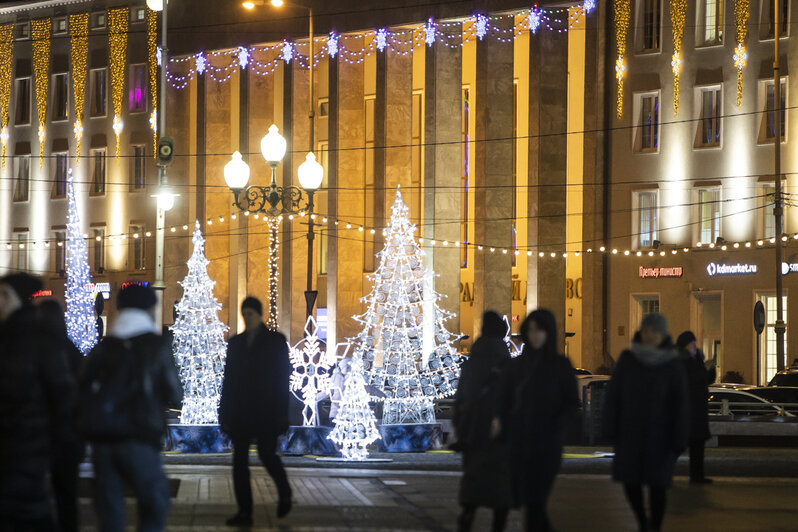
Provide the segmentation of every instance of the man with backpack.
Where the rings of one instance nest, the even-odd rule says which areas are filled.
[[[160,458],[161,443],[166,423],[165,412],[168,407],[177,407],[182,399],[182,390],[170,347],[160,335],[160,327],[154,323],[155,293],[151,288],[129,284],[119,292],[117,303],[119,314],[109,329],[108,334],[90,353],[80,383],[80,403],[79,426],[92,447],[95,481],[95,507],[103,532],[125,531],[125,512],[124,485],[128,484],[133,490],[138,502],[138,531],[164,531],[170,502],[168,484]]]

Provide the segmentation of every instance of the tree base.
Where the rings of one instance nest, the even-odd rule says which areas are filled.
[[[169,451],[193,454],[231,452],[231,442],[228,436],[221,432],[219,425],[185,425],[177,424],[168,426],[165,441],[165,450]]]
[[[326,456],[341,456],[332,440],[328,440],[328,436],[333,429],[326,426],[290,426],[287,432],[278,438],[278,444],[277,453],[285,455],[303,455]]]
[[[378,442],[379,452],[421,452],[443,449],[443,436],[441,425],[437,423],[426,423],[424,424],[411,424],[377,425],[381,438]]]

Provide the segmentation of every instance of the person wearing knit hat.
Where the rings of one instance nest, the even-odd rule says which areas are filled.
[[[708,371],[704,363],[704,354],[697,347],[697,340],[695,334],[689,330],[681,333],[677,339],[677,345],[679,349],[679,357],[685,368],[690,408],[689,439],[690,483],[695,484],[703,484],[712,483],[711,479],[706,477],[704,471],[704,464],[705,442],[711,437],[708,420],[708,385],[715,380],[715,369]]]
[[[28,303],[33,295],[43,287],[41,281],[37,278],[25,273],[13,273],[0,278],[0,321],[5,321],[13,313]]]

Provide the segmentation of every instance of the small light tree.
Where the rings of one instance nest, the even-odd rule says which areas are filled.
[[[180,284],[184,288],[183,296],[177,305],[177,315],[174,325],[170,328],[174,335],[173,350],[184,388],[184,397],[180,423],[192,425],[218,424],[218,408],[224,371],[226,351],[225,333],[229,328],[219,320],[218,315],[221,305],[213,295],[214,282],[210,278],[207,271],[208,261],[204,254],[204,240],[197,220],[192,240],[194,248],[188,263],[188,274]]]
[[[351,360],[351,366],[344,380],[344,388],[337,415],[333,422],[335,427],[328,437],[339,446],[344,459],[354,461],[365,460],[368,456],[367,446],[381,437],[376,427],[376,419],[369,404],[369,396],[365,388],[365,382],[363,376],[363,365],[360,358],[356,357]]]

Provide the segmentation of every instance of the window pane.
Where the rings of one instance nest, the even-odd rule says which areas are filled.
[[[91,195],[100,195],[105,194],[106,190],[105,159],[105,149],[98,149],[96,150],[91,150],[92,164],[92,176]]]
[[[30,156],[28,155],[16,156],[16,164],[17,168],[14,192],[14,201],[27,201],[29,197],[30,165]]]
[[[132,113],[146,110],[146,64],[135,64],[130,66],[129,99],[129,109]]]
[[[58,74],[53,77],[53,94],[52,98],[53,104],[52,108],[53,112],[52,121],[65,120],[68,118],[68,103],[67,80],[67,74]]]
[[[104,69],[91,70],[91,114],[94,116],[102,116],[106,114],[107,95],[106,92],[106,70]]]
[[[68,154],[64,153],[56,153],[54,156],[55,160],[53,182],[54,182],[53,197],[60,198],[65,197],[66,193],[66,182],[68,163]]]
[[[30,78],[22,78],[17,80],[16,85],[16,103],[15,124],[28,124],[30,121]]]

